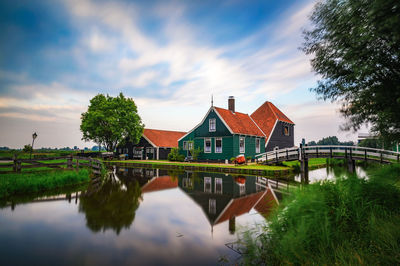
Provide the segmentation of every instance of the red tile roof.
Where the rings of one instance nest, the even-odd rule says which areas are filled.
[[[144,129],[143,135],[155,145],[155,146],[160,147],[178,147],[178,140],[183,136],[187,133],[186,132],[170,131],[164,130],[148,129]]]
[[[251,118],[252,118],[266,135],[267,139],[269,137],[277,120],[292,124],[295,124],[285,115],[274,105],[270,102],[266,101],[264,104],[259,107],[256,111],[251,114]]]
[[[229,110],[217,107],[214,107],[215,109],[221,117],[226,123],[233,132],[235,134],[241,134],[257,136],[266,137],[263,133],[252,120],[248,114],[241,113],[237,112],[234,113]]]
[[[162,176],[160,177],[156,177],[152,179],[141,188],[142,193],[145,193],[158,191],[168,189],[177,188],[178,186],[178,180],[177,178],[173,179],[172,177],[168,176]]]
[[[271,189],[268,189],[267,193],[265,194],[264,195],[254,208],[261,214],[265,216],[269,215],[274,208],[278,205],[278,203],[275,198]]]
[[[257,193],[234,199],[230,202],[230,204],[218,218],[215,222],[214,224],[218,224],[227,220],[235,216],[236,217],[249,212],[260,199],[266,192],[267,191],[262,191]]]

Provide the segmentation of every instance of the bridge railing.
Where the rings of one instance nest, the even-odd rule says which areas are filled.
[[[354,146],[325,145],[319,145],[315,146],[307,146],[300,148],[297,147],[281,149],[264,153],[255,156],[257,161],[270,162],[274,162],[294,160],[300,160],[304,157],[313,158],[323,157],[324,158],[328,157],[335,158],[345,158],[361,160],[371,160],[389,163],[394,162],[400,162],[400,153],[388,150]]]

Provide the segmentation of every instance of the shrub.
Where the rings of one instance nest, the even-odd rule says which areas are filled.
[[[235,157],[231,157],[230,162],[233,163],[235,162],[236,158]]]
[[[179,148],[172,148],[171,152],[169,153],[167,157],[169,161],[184,161],[185,157],[185,156],[179,153]]]

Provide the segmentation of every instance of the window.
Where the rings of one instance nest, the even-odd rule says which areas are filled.
[[[218,153],[222,153],[222,138],[216,138],[215,141],[215,152]]]
[[[209,199],[209,214],[216,214],[216,199]]]
[[[183,150],[188,150],[188,143],[189,142],[185,141],[183,143]]]
[[[245,137],[240,137],[239,140],[239,152],[241,153],[245,153]]]
[[[188,149],[189,151],[193,149],[193,143],[194,142],[190,141],[188,143]]]
[[[283,132],[285,136],[289,136],[289,126],[284,126],[283,128]]]
[[[246,189],[245,184],[239,184],[239,190],[240,196],[247,194],[246,193]]]
[[[211,139],[207,138],[209,139],[205,139],[204,142],[204,152],[207,153],[211,153]]]
[[[222,194],[222,178],[215,178],[215,190],[214,190],[216,194]]]
[[[255,148],[256,152],[256,153],[260,153],[260,140],[258,137],[256,140],[256,150]]]
[[[205,193],[209,193],[213,192],[211,190],[211,177],[204,177],[204,191]]]
[[[215,132],[216,130],[216,120],[214,117],[213,119],[209,119],[209,132]]]

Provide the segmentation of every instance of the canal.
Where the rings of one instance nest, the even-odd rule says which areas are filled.
[[[240,260],[240,248],[236,245],[237,233],[241,228],[253,226],[264,222],[272,210],[287,193],[296,186],[295,181],[301,181],[299,176],[289,177],[285,180],[273,180],[255,176],[236,176],[218,173],[192,172],[177,172],[158,169],[126,168],[117,168],[103,181],[93,182],[85,189],[21,200],[5,201],[0,203],[0,265],[38,264],[43,265],[194,265],[214,265],[227,260],[232,264]],[[344,171],[324,168],[311,171],[309,177],[311,183],[327,177],[332,179]],[[361,168],[357,168],[357,173],[364,178],[366,174]]]

